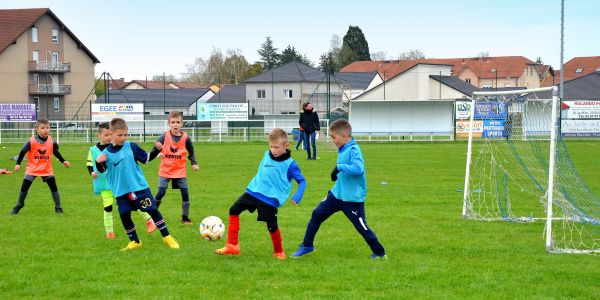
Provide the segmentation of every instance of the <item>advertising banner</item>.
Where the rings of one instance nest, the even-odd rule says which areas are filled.
[[[248,121],[248,103],[197,103],[197,116],[199,121],[228,121],[239,120]]]
[[[114,118],[121,118],[128,122],[137,121],[144,121],[144,105],[141,103],[134,104],[92,104],[92,121],[97,122],[110,122]]]
[[[471,106],[471,102],[463,101],[456,101],[455,104],[455,115],[457,120],[465,120],[470,119]]]
[[[23,121],[36,121],[36,109],[35,104],[0,104],[0,121],[14,122]]]
[[[484,120],[483,123],[483,129],[482,136],[485,137],[495,137],[499,138],[506,137],[508,133],[508,129],[505,127],[506,121],[506,120]]]
[[[600,120],[562,120],[561,132],[563,136],[589,137],[600,137]]]
[[[561,117],[564,119],[600,119],[600,101],[563,101],[561,107]]]
[[[456,121],[456,128],[455,126],[456,133],[456,137],[468,137],[470,128],[470,122],[468,121]],[[475,121],[473,121],[473,137],[477,137],[478,138],[482,137],[483,133],[483,121],[479,120]]]
[[[507,119],[507,106],[505,102],[477,102],[475,109],[475,114],[474,119]]]

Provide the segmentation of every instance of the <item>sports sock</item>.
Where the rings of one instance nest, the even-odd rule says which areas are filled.
[[[140,210],[138,210],[140,216],[146,221],[150,220],[151,218],[151,216],[147,213]]]
[[[182,215],[187,216],[189,216],[189,210],[190,206],[189,197],[189,193],[187,188],[181,188],[182,204]]]
[[[274,253],[278,253],[283,251],[282,240],[281,234],[280,233],[280,229],[278,228],[277,230],[273,232],[269,232],[270,234],[274,250]]]
[[[60,193],[57,191],[51,192],[53,200],[55,204],[55,208],[61,208],[61,204]]]
[[[153,210],[155,211],[150,211],[148,212],[151,216],[155,224],[161,233],[162,236],[165,237],[169,235],[169,231],[168,230],[165,222],[161,214],[158,210]]]
[[[23,179],[23,181],[19,195],[18,199],[17,206],[24,206],[24,202],[27,195],[29,189],[33,182],[26,179]]]
[[[114,232],[113,224],[112,211],[110,212],[104,211],[104,224],[106,233],[113,232]]]
[[[156,201],[156,204],[157,208],[161,205],[162,199],[165,195],[166,193],[166,189],[168,188],[160,187],[159,186],[156,196],[154,197]]]
[[[136,232],[135,226],[131,218],[131,212],[121,213],[120,216],[121,220],[127,235],[128,235],[130,241],[140,242],[138,236]]]
[[[228,239],[228,244],[238,245],[238,237],[240,225],[239,220],[239,215],[230,215],[229,218]]]

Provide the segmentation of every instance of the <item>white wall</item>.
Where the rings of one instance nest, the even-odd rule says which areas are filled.
[[[395,133],[412,133],[416,135],[422,134],[427,135],[439,133],[449,134],[454,130],[453,119],[453,100],[446,100],[444,101],[357,101],[351,102],[349,118],[355,133],[378,133],[382,134]]]

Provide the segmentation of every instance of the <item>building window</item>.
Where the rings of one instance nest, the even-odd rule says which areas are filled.
[[[266,97],[266,91],[264,90],[257,90],[257,99],[265,99]]]
[[[36,62],[40,61],[39,60],[39,52],[38,50],[34,50],[32,53],[32,60]]]
[[[284,98],[287,99],[291,99],[293,94],[292,91],[293,90],[288,89],[284,89]]]
[[[39,97],[33,97],[33,101],[35,105],[37,113],[38,112],[40,111],[40,108]]]
[[[492,86],[492,84],[482,84],[482,88],[491,88]]]
[[[597,67],[596,72],[600,72],[600,68],[598,68]]]
[[[575,72],[578,73],[582,73],[583,72],[583,68],[577,68]]]
[[[58,44],[58,29],[52,29],[52,43],[57,44]]]
[[[38,41],[38,28],[36,27],[32,27],[31,29],[32,41],[33,43],[37,43]]]
[[[32,75],[32,83],[38,85],[39,85],[39,74],[35,73],[33,74]]]
[[[60,98],[58,97],[54,97],[53,107],[55,111],[59,111],[60,107]]]
[[[465,81],[470,84],[471,83],[471,79],[469,78],[468,77]]]
[[[496,72],[496,68],[492,68],[491,71],[493,73],[495,73]]]

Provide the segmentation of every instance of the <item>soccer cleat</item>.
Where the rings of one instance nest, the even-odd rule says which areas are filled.
[[[372,253],[374,254],[371,254],[369,258],[375,260],[387,260],[387,255],[385,254],[378,254]]]
[[[23,205],[17,205],[12,209],[11,214],[15,215],[19,213],[19,211],[25,206]]]
[[[286,258],[285,252],[283,251],[279,252],[277,252],[272,255],[279,260],[285,260]]]
[[[169,248],[174,249],[179,249],[180,247],[177,241],[170,235],[163,237],[163,241]]]
[[[55,213],[60,214],[64,213],[63,212],[63,209],[60,207],[56,207],[55,209]]]
[[[301,257],[307,254],[311,253],[315,251],[314,246],[310,247],[307,247],[302,244],[300,244],[299,249],[294,253],[290,255],[290,257],[295,258]]]
[[[106,235],[107,238],[110,239],[114,239],[115,237],[115,236],[114,232],[108,232]]]
[[[238,255],[240,252],[240,248],[239,244],[235,245],[231,244],[226,244],[225,247],[218,249],[217,248],[214,252],[217,254],[224,255]]]
[[[181,224],[189,225],[193,224],[191,219],[190,219],[187,217],[182,217],[181,222],[183,223]]]
[[[130,241],[125,248],[121,249],[121,251],[129,251],[138,249],[142,247],[142,243],[141,241],[137,242],[133,241]]]
[[[150,233],[154,232],[157,228],[155,224],[152,219],[148,219],[146,222],[147,232]]]

